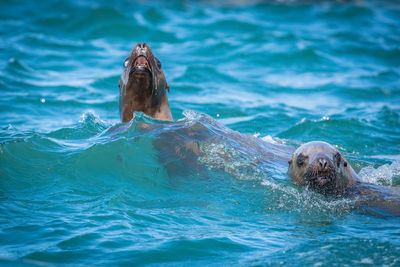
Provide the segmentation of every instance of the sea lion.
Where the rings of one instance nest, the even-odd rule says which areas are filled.
[[[132,50],[129,56],[125,60],[123,64],[123,71],[119,83],[120,92],[119,103],[119,109],[122,122],[127,122],[132,119],[134,111],[140,111],[156,119],[162,120],[173,121],[173,120],[167,97],[166,90],[169,92],[169,87],[162,69],[161,63],[157,57],[155,57],[150,47],[145,43],[138,43]]]
[[[306,187],[324,195],[343,194],[351,187],[361,182],[360,180],[355,172],[348,162],[335,147],[325,142],[319,141],[313,141],[304,144],[295,150],[292,157],[289,161],[288,176],[298,184]]]
[[[329,197],[344,197],[352,199],[356,199],[355,206],[359,209],[367,213],[384,217],[389,216],[395,216],[400,217],[400,192],[395,188],[382,186],[363,182],[359,177],[343,155],[334,147],[328,143],[320,141],[314,141],[304,144],[296,149],[288,163],[289,163],[287,175],[298,184]]]

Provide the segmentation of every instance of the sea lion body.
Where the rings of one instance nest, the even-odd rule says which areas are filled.
[[[144,43],[138,43],[131,52],[128,58],[124,59],[123,70],[119,83],[120,92],[119,103],[119,109],[122,121],[127,122],[131,120],[134,111],[140,111],[156,119],[172,121],[173,120],[166,93],[169,88],[159,60],[154,55],[150,47]]]

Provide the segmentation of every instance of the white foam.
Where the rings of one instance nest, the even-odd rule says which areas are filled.
[[[277,138],[273,138],[272,136],[268,135],[263,137],[260,139],[264,141],[272,144],[276,144],[281,143],[279,139]]]
[[[281,139],[277,137],[273,137],[270,135],[268,135],[261,138],[261,140],[262,140],[269,143],[274,144],[286,144],[285,140]]]
[[[393,185],[393,182],[394,178],[400,176],[400,161],[395,161],[391,164],[386,164],[381,166],[376,169],[371,166],[366,167],[362,169],[359,173],[359,177],[365,182],[370,183],[389,186]]]
[[[365,258],[361,259],[360,263],[363,264],[372,265],[374,263],[372,259],[370,258]]]
[[[101,122],[101,121],[100,117],[96,114],[94,110],[90,109],[86,111],[80,116],[80,118],[79,122],[82,123],[86,122],[88,119],[92,119],[92,120]]]

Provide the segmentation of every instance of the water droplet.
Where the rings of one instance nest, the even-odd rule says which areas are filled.
[[[40,101],[43,103],[45,103],[47,101],[43,98],[42,97]]]

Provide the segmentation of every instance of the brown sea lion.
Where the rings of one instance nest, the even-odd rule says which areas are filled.
[[[400,192],[394,188],[381,186],[362,182],[343,155],[334,147],[326,142],[318,141],[313,141],[302,145],[296,149],[289,161],[288,176],[298,184],[306,187],[318,193],[328,196],[335,196],[333,197],[343,196],[357,199],[356,206],[360,209],[370,214],[381,216],[400,216]]]
[[[292,158],[289,161],[288,175],[298,184],[309,188],[315,191],[326,195],[335,194],[341,194],[346,193],[347,189],[357,184],[360,180],[355,172],[348,162],[335,147],[325,142],[319,141],[314,141],[304,144],[294,151]]]
[[[119,109],[122,122],[127,122],[132,119],[134,111],[140,111],[156,119],[162,120],[173,121],[172,115],[170,109],[166,92],[169,88],[159,59],[155,57],[150,47],[145,43],[138,43],[133,49],[130,54],[125,60],[123,66],[123,71],[119,83],[120,92],[119,103]]]

